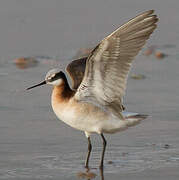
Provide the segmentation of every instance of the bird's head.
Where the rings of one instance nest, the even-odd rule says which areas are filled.
[[[44,81],[40,83],[30,87],[25,90],[29,90],[33,88],[47,84],[53,85],[54,86],[58,86],[62,85],[65,81],[66,79],[65,74],[61,71],[58,70],[60,69],[53,69],[51,70],[46,74],[45,79]]]

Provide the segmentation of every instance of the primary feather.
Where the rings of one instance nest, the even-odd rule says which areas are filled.
[[[99,104],[104,106],[108,106],[113,112],[117,113],[123,110],[122,105],[122,99],[125,93],[127,77],[133,60],[145,43],[156,27],[156,23],[158,19],[156,15],[152,15],[154,11],[150,10],[141,14],[123,25],[111,34],[102,40],[100,44],[93,50],[86,61],[86,67],[83,79],[75,94],[75,98],[81,101],[89,99]]]

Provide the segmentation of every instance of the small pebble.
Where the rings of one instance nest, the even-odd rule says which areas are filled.
[[[149,47],[145,50],[144,50],[143,54],[146,56],[149,56],[154,53],[156,48],[158,47],[154,45],[153,45]]]
[[[76,174],[78,175],[77,176],[80,178],[85,179],[83,178],[88,179],[94,179],[96,176],[96,174],[91,172],[80,172]]]
[[[17,68],[18,67],[20,69],[26,69],[27,68],[36,66],[38,62],[35,58],[29,57],[22,57],[15,59],[14,62]]]
[[[113,164],[113,161],[108,161],[108,164]]]
[[[131,77],[133,79],[139,80],[147,78],[146,77],[146,76],[142,74],[132,74]]]
[[[151,56],[149,55],[153,54],[153,50],[149,48],[147,49],[142,53],[146,56]]]
[[[158,59],[162,59],[167,56],[167,55],[159,51],[155,52],[155,57]]]
[[[170,145],[169,144],[165,144],[164,147],[165,149],[169,149],[170,147]]]

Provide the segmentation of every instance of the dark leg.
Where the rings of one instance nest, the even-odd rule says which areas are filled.
[[[103,134],[101,134],[101,136],[103,140],[103,149],[101,159],[100,165],[100,169],[104,168],[103,167],[103,164],[105,152],[106,146],[107,143],[105,138]]]
[[[86,168],[90,167],[88,166],[89,162],[89,160],[92,148],[90,137],[88,137],[88,152],[85,164],[85,168]]]
[[[101,180],[104,180],[104,175],[103,168],[100,168],[100,172]]]

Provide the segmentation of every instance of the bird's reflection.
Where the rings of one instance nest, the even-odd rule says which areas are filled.
[[[79,178],[89,180],[96,179],[94,178],[98,175],[93,172],[88,168],[85,168],[87,169],[83,172],[78,172],[77,175]],[[100,168],[99,170],[99,174],[101,178],[101,180],[104,180],[104,173],[103,168]]]

